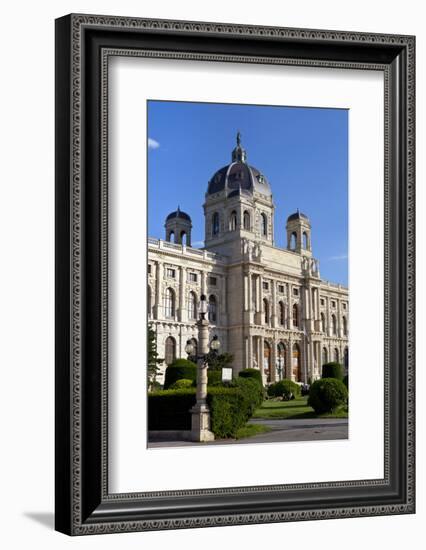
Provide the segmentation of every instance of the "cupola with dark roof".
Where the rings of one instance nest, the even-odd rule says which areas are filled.
[[[186,244],[187,246],[191,246],[191,238],[192,222],[190,216],[186,213],[180,210],[179,205],[176,211],[171,212],[166,218],[165,226],[166,232],[166,241],[178,244]]]
[[[296,213],[291,214],[287,219],[286,229],[287,233],[287,248],[289,250],[310,256],[312,251],[311,242],[311,225],[308,216],[297,209]]]

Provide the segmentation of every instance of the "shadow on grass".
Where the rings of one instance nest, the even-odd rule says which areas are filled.
[[[273,402],[269,404],[268,402],[264,403],[261,407],[261,409],[274,410],[285,410],[293,408],[306,408],[307,404],[304,402],[299,402],[295,401],[297,402]]]

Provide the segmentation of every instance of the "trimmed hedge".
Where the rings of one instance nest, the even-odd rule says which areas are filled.
[[[186,389],[164,390],[148,394],[148,430],[191,430],[191,415],[188,411],[196,404],[196,392],[195,388]]]
[[[249,405],[252,411],[250,415],[251,416],[256,408],[260,407],[265,397],[265,392],[263,386],[260,385],[256,379],[252,378],[246,378],[242,377],[233,380],[231,384],[235,387],[240,388],[246,394],[249,401]]]
[[[211,428],[216,437],[223,438],[236,437],[237,431],[246,424],[247,420],[251,417],[256,407],[260,405],[263,399],[263,390],[255,380],[242,378],[234,381],[232,387],[208,387],[207,401],[211,414]],[[195,387],[190,389],[165,390],[148,395],[148,430],[191,430],[191,417],[190,410],[196,401]]]
[[[194,387],[194,381],[190,379],[179,379],[170,386],[170,389],[185,389]]]
[[[207,401],[211,415],[211,429],[215,436],[221,438],[225,438],[236,437],[238,429],[244,426],[252,413],[248,396],[241,388],[235,387],[227,388],[213,387],[208,390]]]
[[[308,406],[312,407],[317,414],[332,412],[340,406],[346,404],[348,399],[348,392],[346,387],[341,380],[334,378],[323,378],[314,382],[310,388],[310,393],[308,399]]]
[[[196,364],[186,359],[177,359],[170,365],[166,369],[165,374],[164,389],[167,389],[178,380],[183,379],[189,379],[196,382],[197,374],[197,368]]]
[[[283,396],[284,398],[289,399],[291,394],[298,398],[301,394],[301,390],[300,386],[296,383],[289,379],[284,379],[280,381],[270,385],[267,390],[268,395],[271,397],[279,397]]]
[[[334,378],[340,380],[344,379],[343,378],[343,369],[341,364],[336,362],[331,362],[324,364],[322,367],[322,378]]]
[[[207,372],[208,378],[208,385],[211,386],[221,385],[222,383],[222,369],[218,370],[212,369],[211,371],[210,367]]]
[[[263,382],[262,377],[260,370],[252,368],[247,368],[240,371],[239,370],[238,376],[242,378],[251,378],[256,380],[259,384],[263,386]]]

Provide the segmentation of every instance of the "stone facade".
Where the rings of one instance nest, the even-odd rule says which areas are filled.
[[[264,175],[247,164],[247,155],[238,136],[231,163],[216,172],[209,183],[204,205],[205,219],[205,248],[198,249],[190,247],[192,226],[190,217],[179,209],[168,216],[166,222],[166,240],[148,238],[148,318],[157,333],[158,353],[169,362],[175,357],[186,357],[185,344],[190,339],[197,343],[197,307],[201,294],[206,295],[210,305],[209,316],[211,337],[218,335],[223,349],[234,356],[233,368],[235,374],[242,368],[252,367],[261,369],[265,385],[285,377],[298,382],[310,382],[320,377],[322,363],[335,359],[348,368],[349,301],[347,287],[320,279],[319,261],[312,256],[311,225],[308,217],[298,211],[287,218],[287,250],[274,246],[274,207],[271,189]],[[165,365],[158,381],[163,381]],[[174,234],[176,242],[169,242]]]

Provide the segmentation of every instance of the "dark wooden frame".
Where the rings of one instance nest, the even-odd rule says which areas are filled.
[[[194,22],[138,19],[104,16],[70,15],[56,20],[56,529],[71,535],[147,530],[409,513],[414,513],[414,145],[415,99],[414,95],[415,39],[411,36],[386,35]],[[106,83],[109,55],[123,55],[253,63],[270,63],[380,70],[385,74],[385,316],[384,320],[385,336],[385,474],[383,480],[344,481],[340,482],[125,494],[109,494],[107,483],[107,292],[107,210],[106,130],[108,111]]]

